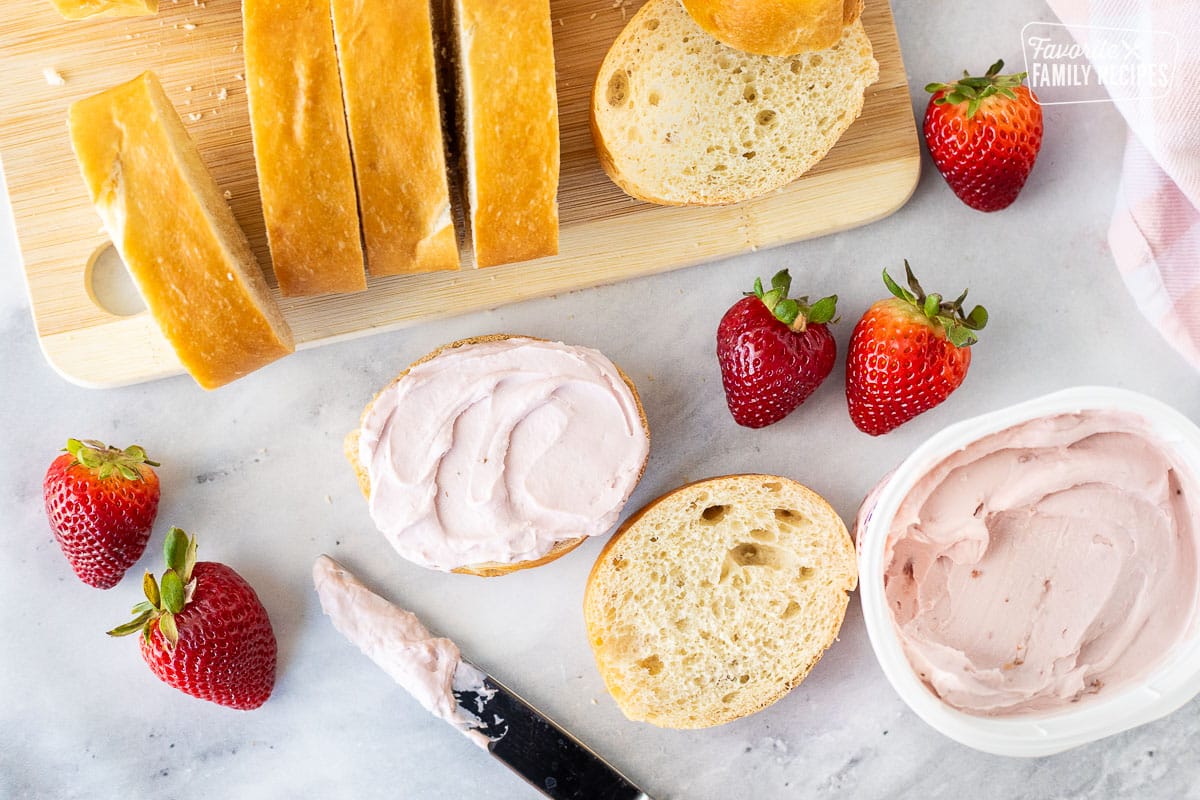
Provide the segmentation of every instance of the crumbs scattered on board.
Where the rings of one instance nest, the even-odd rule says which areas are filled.
[[[52,67],[45,67],[42,71],[43,76],[47,85],[52,86],[66,86],[66,81],[62,74]]]

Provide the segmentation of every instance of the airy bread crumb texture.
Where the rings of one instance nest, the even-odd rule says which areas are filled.
[[[627,523],[603,551],[589,578],[584,605],[586,626],[597,664],[611,694],[627,717],[670,728],[699,728],[722,724],[765,708],[802,681],[836,637],[858,577],[853,546],[842,521],[820,496],[794,481],[770,475],[739,475],[707,480],[678,489],[649,505]]]
[[[593,96],[593,127],[601,162],[614,181],[634,197],[664,204],[726,204],[758,196],[790,183],[823,158],[862,111],[865,88],[878,79],[878,66],[860,20],[845,27],[839,40],[829,49],[782,57],[752,55],[721,44],[697,25],[677,0],[650,0],[627,26],[612,47],[599,72]]]

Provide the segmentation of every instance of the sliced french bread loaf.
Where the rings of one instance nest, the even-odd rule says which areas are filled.
[[[786,58],[752,55],[723,45],[699,27],[677,0],[651,0],[633,17],[611,48],[600,69],[592,98],[592,133],[602,167],[623,190],[636,198],[667,205],[716,205],[737,202],[770,192],[791,182],[823,158],[862,111],[865,88],[878,79],[878,66],[860,20],[846,26],[833,47]]]
[[[854,549],[843,522],[820,496],[790,479],[766,475],[736,475],[696,482],[663,496],[633,516],[606,545],[590,574],[584,600],[585,623],[600,673],[625,716],[669,728],[700,728],[725,723],[765,708],[802,681],[836,637],[857,578]]]

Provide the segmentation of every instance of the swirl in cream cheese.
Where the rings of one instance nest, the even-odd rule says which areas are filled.
[[[539,559],[559,541],[605,533],[614,525],[639,478],[650,446],[635,397],[612,362],[596,350],[537,340],[513,338],[454,347],[417,366],[378,395],[362,424],[358,454],[369,475],[371,517],[400,554],[415,563],[442,570],[490,562],[511,563]]]
[[[1197,600],[1197,485],[1192,474],[1137,414],[1113,411],[1087,411],[1035,419],[977,440],[945,459],[916,482],[899,507],[889,531],[884,590],[908,660],[919,676],[944,702],[979,716],[1053,712],[1102,691],[1107,692],[1145,676],[1189,630]]]

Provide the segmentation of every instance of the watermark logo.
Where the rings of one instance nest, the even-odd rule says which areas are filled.
[[[1022,30],[1022,41],[1028,84],[1043,105],[1110,101],[1114,98],[1131,99],[1155,98],[1167,94],[1174,78],[1178,43],[1175,35],[1169,32],[1087,26],[1076,26],[1075,31],[1080,34],[1078,42],[1067,26],[1059,23],[1030,22]]]

